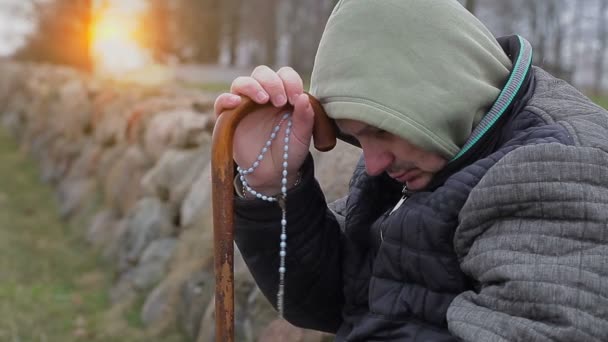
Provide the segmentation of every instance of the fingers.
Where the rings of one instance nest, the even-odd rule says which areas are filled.
[[[214,105],[214,112],[217,117],[224,111],[236,108],[241,102],[241,97],[237,95],[229,93],[223,93],[216,98]]]
[[[262,86],[264,91],[268,94],[272,103],[276,107],[280,107],[284,106],[287,102],[287,97],[282,79],[279,76],[275,71],[266,66],[257,66],[253,71],[251,77],[257,81]]]
[[[238,94],[246,96],[250,98],[257,103],[263,104],[267,102],[269,98],[268,93],[264,89],[258,80],[257,80],[252,77],[246,77],[242,76],[238,77],[232,82],[230,91],[234,94]]]
[[[293,134],[296,140],[307,147],[309,146],[314,122],[314,112],[307,95],[305,94],[300,94],[295,100],[293,116],[293,121],[294,129]]]
[[[214,110],[216,115],[220,115],[223,111],[234,108],[240,104],[241,99],[238,95],[247,96],[257,103],[264,104],[269,101],[276,107],[282,107],[289,102],[291,105],[295,105],[299,96],[303,94],[303,81],[299,74],[291,67],[283,67],[276,72],[266,66],[257,66],[249,77],[238,77],[232,82],[230,90],[231,94],[226,93],[219,96],[214,105]]]
[[[295,106],[297,99],[303,92],[303,82],[300,76],[293,68],[289,67],[283,67],[277,71],[277,74],[282,81],[286,96],[287,96],[289,103]]]

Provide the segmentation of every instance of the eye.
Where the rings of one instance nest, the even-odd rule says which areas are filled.
[[[390,133],[386,131],[381,129],[379,129],[375,131],[374,135],[378,137],[383,137],[389,134]]]

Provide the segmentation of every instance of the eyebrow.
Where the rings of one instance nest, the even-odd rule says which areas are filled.
[[[374,126],[368,125],[366,125],[366,126],[353,133],[353,135],[357,135],[361,136],[364,135],[368,135],[373,134],[379,131],[381,131],[382,130]]]

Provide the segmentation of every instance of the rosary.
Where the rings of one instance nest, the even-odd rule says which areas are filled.
[[[280,250],[279,254],[280,258],[278,273],[279,271],[279,283],[277,295],[277,308],[280,316],[283,317],[284,301],[285,272],[286,272],[285,262],[287,239],[286,225],[287,227],[286,213],[288,162],[288,149],[290,132],[293,124],[292,121],[291,113],[285,113],[278,124],[273,129],[269,138],[264,145],[252,166],[245,170],[240,167],[236,167],[240,176],[240,180],[244,189],[257,198],[269,202],[278,202],[282,212],[280,242]],[[259,193],[250,187],[246,181],[245,176],[253,173],[263,159],[265,154],[269,149],[275,139],[284,121],[287,121],[287,126],[285,132],[283,155],[281,187],[281,193],[273,197]]]

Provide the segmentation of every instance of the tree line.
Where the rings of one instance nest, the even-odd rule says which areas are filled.
[[[221,63],[229,65],[290,65],[303,73],[310,72],[318,43],[326,21],[338,0],[147,0],[147,8],[140,23],[139,36],[141,42],[160,63],[175,60],[184,63]],[[534,48],[534,62],[559,76],[599,94],[605,85],[604,75],[608,45],[608,0],[459,0],[463,5],[482,20],[497,35],[520,33],[531,42]],[[33,0],[37,29],[28,38],[26,44],[14,54],[21,59],[40,60],[73,65],[90,71],[92,59],[87,50],[91,20],[92,0]]]

